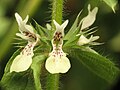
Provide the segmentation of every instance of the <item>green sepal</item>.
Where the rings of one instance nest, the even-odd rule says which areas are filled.
[[[34,21],[36,25],[36,29],[39,34],[41,37],[42,39],[43,37],[49,39],[47,40],[51,40],[53,36],[53,31],[52,30],[48,30],[48,29],[43,27],[40,25],[35,21]]]
[[[34,84],[33,73],[32,75],[32,70],[28,69],[30,70],[26,70],[28,71],[18,73],[14,72],[11,73],[9,72],[3,75],[1,82],[0,81],[2,88],[2,90],[35,90]]]
[[[80,27],[78,26],[79,20],[80,15],[82,11],[80,11],[80,12],[76,18],[76,19],[73,24],[69,31],[68,32],[65,36],[64,39],[67,40],[68,40],[74,36],[75,35],[74,31],[75,33],[77,29],[75,28],[79,28],[79,32],[80,31]]]
[[[70,48],[75,45],[76,45],[79,39],[80,35],[76,35],[79,33],[79,27],[77,27],[75,31],[74,33],[73,31],[73,36],[70,36],[72,37],[68,40],[66,40],[65,44],[63,45],[64,49],[66,47],[70,47]]]

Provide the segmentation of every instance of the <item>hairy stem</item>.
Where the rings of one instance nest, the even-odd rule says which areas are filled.
[[[62,22],[62,18],[63,4],[63,0],[53,0],[52,5],[52,24],[51,22],[52,26],[52,29],[55,30],[55,26],[54,25],[53,20],[57,20],[55,21],[58,22],[60,25]],[[59,88],[59,74],[48,74],[47,79],[47,86],[46,84],[47,88],[46,86],[47,89],[45,90],[58,90]]]
[[[40,81],[41,69],[43,62],[46,58],[44,55],[39,55],[33,58],[33,62],[31,66],[31,67],[33,70],[34,81],[36,90],[42,90],[41,84]]]
[[[47,81],[47,89],[45,90],[58,90],[59,88],[59,74],[48,74]]]
[[[58,22],[60,25],[62,22],[62,18],[63,4],[63,0],[53,0],[52,5],[52,28],[54,29],[55,28],[53,22],[53,20],[57,20],[55,21]]]

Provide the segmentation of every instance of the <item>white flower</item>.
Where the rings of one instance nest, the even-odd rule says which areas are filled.
[[[99,39],[99,36],[94,36],[94,38],[92,34],[91,36],[88,40],[84,35],[81,35],[79,39],[78,44],[78,45],[82,46],[81,45],[89,44],[94,45],[99,45],[101,43],[94,42],[92,42],[96,40]]]
[[[71,67],[69,59],[66,57],[66,53],[63,52],[62,48],[62,44],[58,45],[58,46],[57,48],[55,43],[54,45],[52,40],[53,47],[53,51],[48,55],[50,56],[46,61],[45,66],[48,71],[53,74],[58,73],[66,73],[70,68]]]
[[[96,15],[98,11],[98,7],[96,7],[91,11],[90,12],[91,7],[89,3],[88,8],[88,15],[81,20],[81,25],[82,23],[81,30],[82,30],[86,28],[87,28],[93,24],[96,19]]]
[[[11,67],[10,68],[10,72],[15,71],[16,72],[20,72],[24,71],[28,69],[32,63],[32,58],[34,54],[33,51],[33,49],[36,43],[34,42],[28,42],[28,43],[25,47],[20,54],[21,55],[17,55],[13,61]]]
[[[19,55],[16,56],[12,63],[10,68],[10,72],[14,71],[16,72],[20,72],[24,71],[28,69],[32,63],[32,58],[34,54],[33,51],[33,49],[37,43],[39,39],[39,35],[35,33],[32,26],[26,24],[28,20],[28,16],[24,19],[26,20],[22,20],[22,18],[18,15],[20,14],[15,13],[15,15],[19,28],[20,33],[15,34],[23,39],[27,40],[28,42],[28,43]]]
[[[88,6],[88,15],[82,19],[80,23],[81,27],[81,29],[80,34],[82,31],[83,30],[89,27],[93,24],[96,19],[96,15],[98,11],[98,7],[96,7],[92,10],[90,10],[91,8],[90,3]],[[102,43],[93,42],[98,39],[99,39],[99,36],[94,36],[94,38],[92,34],[91,37],[89,39],[87,38],[83,35],[81,35],[78,41],[78,45],[81,45],[79,46],[88,44],[91,45],[99,45]],[[80,35],[79,33],[78,35]]]
[[[69,59],[66,57],[66,53],[63,52],[62,48],[63,42],[62,38],[64,35],[64,29],[67,25],[68,24],[68,20],[67,20],[61,25],[59,25],[54,19],[54,23],[56,27],[56,30],[54,35],[54,39],[52,39],[52,43],[53,49],[51,53],[49,55],[48,59],[46,60],[45,67],[48,71],[49,72],[52,74],[59,73],[66,73],[70,68],[71,67]],[[59,43],[56,43],[57,42]]]

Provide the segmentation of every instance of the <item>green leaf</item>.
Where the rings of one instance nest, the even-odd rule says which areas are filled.
[[[64,45],[64,48],[68,47],[67,48],[74,46],[75,45],[76,45],[77,42],[80,36],[81,35],[76,35],[79,34],[80,30],[80,25],[78,25],[79,23],[79,18],[82,11],[81,10],[77,17],[72,26],[66,35],[65,34],[64,41],[66,41]]]
[[[32,65],[31,67],[32,69],[29,68],[29,69],[23,72],[18,72],[20,73],[14,72],[10,73],[10,67],[15,57],[19,54],[20,54],[20,51],[22,50],[18,49],[13,55],[8,62],[5,68],[5,71],[1,81],[0,80],[0,85],[1,85],[3,90],[41,90],[40,79],[39,75],[40,77],[41,65],[43,61],[44,59],[45,61],[45,57],[44,55],[34,56]]]
[[[74,45],[76,45],[80,36],[81,35],[77,36],[76,35],[78,32],[79,32],[79,28],[76,28],[76,29],[72,37],[68,40],[67,40],[63,46],[63,48],[67,48],[68,47],[69,48],[70,46],[70,48]],[[76,33],[76,34],[75,34],[75,33]]]
[[[46,90],[59,90],[59,80],[60,74],[52,74],[48,73],[47,76],[46,86]]]
[[[50,16],[52,16],[51,20],[52,18],[51,23],[53,32],[55,29],[55,27],[53,21],[54,20],[60,24],[62,24],[62,20],[63,16],[62,18],[63,14],[63,10],[64,4],[64,0],[52,0],[52,15]]]
[[[1,81],[0,82],[1,85],[3,90],[35,90],[34,84],[34,80],[32,72],[33,71],[29,69],[26,71],[18,73],[14,72],[10,73],[10,67],[15,57],[19,54],[20,54],[20,51],[22,50],[18,49],[13,55],[8,62],[5,68],[5,71]]]
[[[34,83],[33,74],[32,76],[32,71],[30,70],[27,71],[19,73],[13,72],[11,73],[9,72],[5,74],[4,75],[2,78],[1,83],[0,81],[3,90],[35,90]]]
[[[40,81],[41,67],[43,63],[43,61],[47,58],[43,55],[37,55],[39,56],[35,56],[33,59],[33,62],[31,66],[31,67],[33,70],[34,79],[35,85],[36,90],[42,90]]]
[[[117,5],[118,1],[119,0],[103,0],[107,5],[111,7],[114,12],[115,12],[115,6]]]
[[[73,49],[75,50],[71,51],[71,57],[77,58],[82,64],[92,71],[100,77],[104,79],[110,83],[114,82],[117,77],[120,73],[119,67],[118,69],[115,65],[115,64],[108,59],[96,53],[85,51],[80,50],[82,49]]]

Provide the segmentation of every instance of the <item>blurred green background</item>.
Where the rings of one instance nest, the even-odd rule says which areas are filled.
[[[9,59],[16,50],[18,49],[14,43],[18,42],[15,38],[15,33],[18,32],[17,22],[15,20],[14,13],[17,12],[23,17],[24,17],[24,19],[27,14],[30,16],[30,23],[32,23],[33,19],[37,21],[40,25],[45,26],[46,23],[50,23],[51,15],[51,6],[52,8],[51,1],[53,0],[0,0],[0,79],[1,79],[4,72],[4,70],[5,66]],[[113,13],[113,12],[110,7],[100,0],[65,0],[64,7],[63,18],[64,20],[69,19],[69,24],[66,29],[68,30],[72,24],[80,10],[84,9],[84,10],[81,17],[85,16],[87,11],[87,6],[89,2],[92,6],[92,8],[96,6],[99,7],[99,12],[98,12],[96,20],[92,27],[97,25],[98,29],[98,31],[93,35],[99,35],[100,37],[99,42],[104,42],[104,44],[100,46],[95,46],[94,49],[104,56],[105,56],[111,60],[119,67],[120,67],[120,18],[120,8],[119,10],[120,1],[116,8],[116,13]],[[115,85],[110,85],[104,80],[100,78],[85,67],[76,60],[73,58],[71,58],[72,67],[70,71],[66,74],[62,74],[60,79],[61,79],[60,89],[63,90],[110,90]]]

